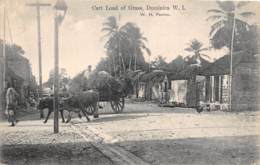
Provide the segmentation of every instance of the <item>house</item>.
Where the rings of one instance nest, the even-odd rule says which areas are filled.
[[[174,64],[178,64],[179,65],[179,69],[174,71],[174,70],[170,73],[168,75],[169,82],[170,86],[169,90],[170,96],[170,101],[171,101],[184,104],[188,107],[195,107],[197,106],[199,101],[198,98],[198,82],[201,81],[199,77],[197,77],[198,74],[207,67],[209,66],[210,62],[200,57],[197,60],[194,56],[190,58],[189,57],[189,61],[186,61],[182,58],[178,57],[170,63]],[[199,59],[199,65],[197,62]],[[170,67],[174,68],[173,66]]]
[[[257,109],[258,100],[259,96],[258,89],[259,81],[258,77],[260,72],[258,66],[259,58],[255,55],[243,51],[233,53],[232,71],[231,106],[231,110],[234,111],[253,110]],[[202,72],[201,73],[202,76],[205,76],[204,91],[206,97],[200,100],[207,103],[214,109],[229,109],[229,103],[230,99],[229,94],[230,84],[230,56],[229,54],[222,57],[216,61]]]
[[[154,70],[152,71],[147,73],[143,73],[138,79],[138,97],[144,98],[146,100],[156,100],[161,101],[163,94],[164,91],[167,91],[167,84],[164,83],[165,81],[164,82],[165,76],[167,80],[167,74],[165,71],[161,70]],[[168,81],[167,82],[168,84]]]
[[[190,58],[189,61],[185,61],[185,59],[179,56],[167,65],[167,69],[163,70],[154,70],[148,73],[146,73],[140,76],[138,85],[139,97],[142,97],[147,100],[158,100],[161,102],[175,102],[184,105],[188,107],[194,107],[198,105],[199,100],[197,94],[198,94],[197,89],[197,81],[200,79],[196,76],[205,68],[209,66],[210,62],[202,58],[199,59],[200,63],[199,65],[195,62],[199,60],[194,57]]]

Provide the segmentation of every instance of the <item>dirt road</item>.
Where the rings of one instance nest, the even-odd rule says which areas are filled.
[[[213,164],[219,165],[228,164],[254,164],[259,163],[259,141],[257,140],[258,132],[256,122],[259,112],[255,112],[251,113],[247,112],[240,113],[220,112],[220,111],[197,113],[194,109],[172,108],[160,108],[154,104],[127,104],[123,114],[105,114],[100,116],[100,118],[95,120],[90,123],[86,123],[83,121],[73,120],[74,123],[80,125],[104,138],[104,142],[115,144],[120,146],[147,162],[151,164],[206,164],[204,165]],[[104,112],[112,111],[109,107],[109,105],[105,105]]]
[[[2,162],[10,164],[9,155],[16,154],[16,159],[26,164],[34,164],[35,161],[43,164],[49,161],[53,164],[66,164],[65,162],[72,164],[118,164],[114,158],[118,156],[119,162],[124,158],[130,164],[137,161],[149,164],[208,164],[220,165],[227,164],[259,164],[259,141],[257,140],[258,132],[256,122],[259,112],[248,113],[206,112],[199,114],[193,109],[169,108],[161,108],[154,104],[136,104],[128,103],[123,114],[113,114],[109,105],[103,103],[104,109],[100,110],[100,118],[94,119],[88,123],[85,118],[80,120],[73,118],[71,125],[60,123],[60,134],[52,134],[52,128],[53,120],[51,120],[45,125],[32,114],[20,119],[22,120],[15,128],[9,128],[6,122],[0,122],[1,141],[4,146],[1,157],[5,158]],[[26,154],[20,149],[27,145],[26,151],[31,151]],[[13,153],[13,146],[17,152]],[[86,134],[87,138],[82,137]],[[119,155],[115,156],[117,151]],[[97,145],[101,145],[99,149]]]

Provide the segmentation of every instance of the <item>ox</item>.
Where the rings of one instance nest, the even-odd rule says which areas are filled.
[[[44,98],[40,100],[38,105],[37,108],[38,109],[40,110],[40,117],[41,119],[45,117],[44,116],[43,110],[47,108],[48,109],[48,113],[45,119],[44,123],[47,123],[48,119],[50,115],[53,111],[54,107],[54,104],[53,97],[48,97]],[[63,109],[60,109],[60,113],[62,118],[62,122],[65,122],[63,114]]]
[[[88,121],[90,121],[86,109],[91,106],[94,108],[94,117],[98,117],[97,112],[98,114],[98,109],[99,93],[93,90],[90,90],[86,91],[80,92],[74,95],[73,95],[66,99],[63,99],[62,104],[63,107],[62,108],[67,110],[69,113],[68,118],[66,122],[67,124],[71,119],[71,112],[78,112],[79,114],[80,110],[84,115]]]

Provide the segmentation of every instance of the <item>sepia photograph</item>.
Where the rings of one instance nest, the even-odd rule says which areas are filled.
[[[85,0],[0,0],[0,165],[205,165],[260,165],[260,40],[260,1],[230,0]]]

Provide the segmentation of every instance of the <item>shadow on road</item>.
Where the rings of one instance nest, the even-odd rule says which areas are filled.
[[[102,118],[102,116],[99,118],[92,121],[90,121],[94,123],[101,122],[106,122],[113,121],[128,120],[135,119],[144,117],[147,115],[135,115],[127,116],[121,115],[119,116],[109,116],[107,117],[103,116]]]
[[[134,141],[121,142],[117,144],[119,145],[137,156],[150,163],[155,165],[164,164],[183,164],[187,165],[191,164],[208,165],[228,165],[235,164],[237,165],[254,164],[259,160],[259,156],[258,152],[260,148],[257,145],[257,136],[241,136],[237,137],[233,136],[231,137],[210,137],[178,139],[164,140],[156,140]]]
[[[110,165],[114,164],[106,157],[89,143],[85,142],[86,143],[69,143],[47,144],[41,144],[19,145],[5,145],[1,146],[1,156],[0,164],[21,165],[49,164],[62,165],[81,164]]]
[[[180,164],[187,165],[191,164],[208,165],[229,165],[234,164],[239,165],[252,164],[256,164],[259,159],[258,153],[259,149],[257,146],[257,136],[239,136],[237,137],[234,136],[230,137],[210,137],[177,139],[132,141],[124,141],[113,145],[118,145],[149,163],[154,165],[167,164]],[[61,143],[51,144],[7,145],[3,145],[1,148],[1,159],[0,163],[5,164],[31,165],[34,164],[60,164],[64,165],[71,164],[84,164],[107,165],[112,165],[111,160],[106,157],[89,143],[87,142],[82,143]]]

